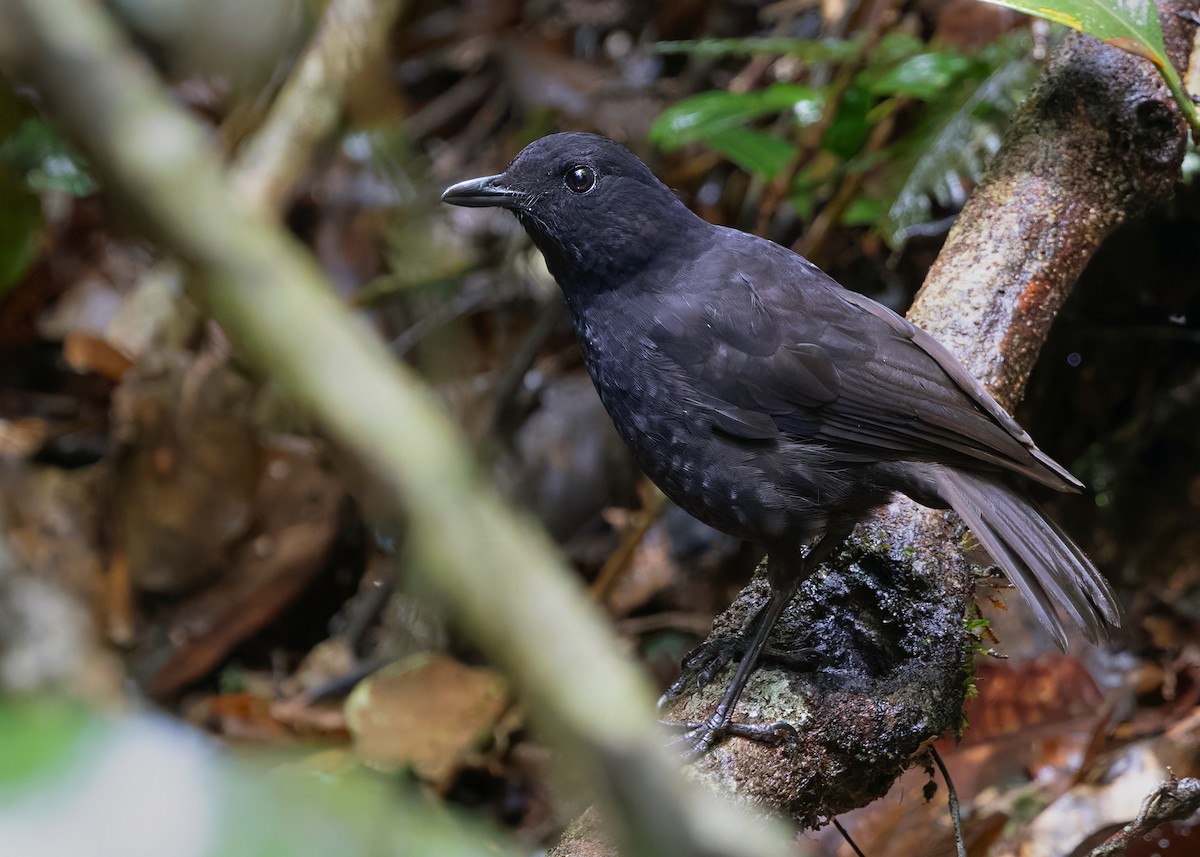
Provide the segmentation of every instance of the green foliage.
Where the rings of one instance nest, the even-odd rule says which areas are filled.
[[[877,197],[867,196],[859,196],[849,203],[842,215],[841,222],[849,226],[874,226],[884,214],[883,201]]]
[[[94,190],[94,183],[61,137],[31,112],[4,80],[0,78],[0,295],[19,282],[36,258],[43,230],[41,203],[39,193],[46,190],[59,190],[75,195],[84,195]]]
[[[0,78],[0,296],[22,277],[34,258],[41,229],[41,216],[40,203],[36,196],[20,183],[12,178],[4,163],[3,152],[13,131],[24,121],[26,110],[6,82]]]
[[[20,175],[30,189],[36,191],[55,190],[79,197],[95,192],[96,183],[87,170],[82,160],[56,131],[40,119],[26,117],[0,144],[0,161],[14,173]]]
[[[384,854],[435,854],[450,857],[503,857],[515,854],[499,836],[340,756],[301,760],[257,755],[238,758],[182,725],[153,717],[101,718],[64,702],[0,700],[0,793],[0,854],[68,853],[188,854],[197,857],[326,857],[331,854],[359,857]],[[150,815],[127,787],[136,783],[153,783],[156,799]]]
[[[714,57],[777,53],[833,64],[819,78],[826,84],[776,83],[756,92],[709,91],[683,99],[660,114],[651,131],[651,140],[668,151],[690,143],[704,144],[763,180],[776,179],[789,164],[795,169],[787,192],[800,217],[809,217],[850,176],[858,176],[857,193],[839,215],[846,225],[875,225],[889,245],[899,248],[914,229],[934,218],[934,203],[952,211],[961,205],[965,187],[978,179],[988,158],[998,146],[1001,127],[1032,79],[1028,37],[1018,33],[971,55],[934,49],[907,33],[890,33],[868,51],[860,38],[845,40],[746,39],[664,43],[658,48]],[[892,119],[901,131],[872,141],[873,128]],[[819,141],[802,142],[803,127],[820,124]]]
[[[1161,67],[1168,65],[1156,5],[1150,0],[1038,0],[1032,3],[1021,0],[984,0],[987,2],[1055,22],[1089,34],[1145,57]]]
[[[906,95],[923,100],[932,100],[960,78],[970,65],[970,60],[964,56],[948,53],[927,52],[911,56],[889,70],[871,84],[871,92],[875,95]]]
[[[851,39],[840,39],[832,38],[815,40],[792,38],[743,38],[709,39],[686,41],[667,41],[656,43],[655,49],[663,53],[683,53],[708,58],[742,57],[758,55],[773,55],[792,56],[811,63],[849,60],[857,54],[863,41],[861,36]]]
[[[667,148],[707,138],[711,135],[741,126],[766,114],[776,114],[785,110],[796,110],[796,105],[815,101],[818,95],[811,87],[795,84],[776,83],[763,90],[755,92],[737,93],[718,90],[699,94],[682,100],[664,112],[655,123],[651,139]]]
[[[789,143],[768,133],[744,128],[737,128],[716,133],[708,136],[705,141],[710,147],[720,152],[747,171],[771,179],[786,166],[793,154],[793,148]]]
[[[965,648],[963,669],[965,676],[964,699],[978,698],[979,692],[976,680],[977,676],[976,663],[979,656],[994,656],[993,650],[984,644],[985,635],[989,634],[990,621],[982,616],[977,605],[973,604],[964,618],[964,628],[967,644]],[[970,727],[965,711],[959,730],[960,735]]]
[[[38,701],[0,705],[0,735],[4,740],[5,752],[0,755],[0,806],[6,793],[21,789],[64,770],[71,764],[86,737],[88,720],[83,711],[74,707]]]
[[[892,170],[886,213],[877,223],[878,230],[891,247],[902,247],[912,230],[931,220],[935,202],[944,209],[955,210],[965,202],[964,178],[973,182],[981,176],[988,160],[999,146],[1001,122],[1014,110],[1033,79],[1035,67],[1025,59],[1012,59],[983,79],[965,78],[956,89],[934,104],[913,131],[890,148],[887,154]]]
[[[847,89],[822,140],[822,149],[837,156],[842,161],[850,160],[865,145],[872,123],[871,109],[874,103],[869,87],[860,80]]]
[[[36,258],[42,229],[42,212],[39,198],[26,188],[10,179],[0,166],[0,296],[20,280]]]
[[[965,623],[965,629],[968,634],[975,636],[976,640],[980,638],[985,629],[990,628],[990,620],[983,617],[976,610],[967,616]]]
[[[815,89],[804,85],[776,83],[761,91],[737,93],[718,90],[698,94],[682,100],[666,110],[654,123],[650,135],[651,141],[669,151],[690,143],[699,141],[720,152],[749,172],[768,177],[775,175],[789,160],[793,152],[792,146],[780,137],[744,127],[749,123],[764,116],[791,110],[797,124],[806,124],[820,117],[824,103]]]

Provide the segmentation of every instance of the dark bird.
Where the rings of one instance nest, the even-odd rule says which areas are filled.
[[[801,581],[844,542],[856,523],[898,491],[931,508],[954,508],[1024,596],[1060,648],[1067,645],[1059,608],[1094,642],[1121,624],[1117,598],[1092,563],[1057,525],[1043,516],[1019,487],[1023,479],[1073,493],[1084,486],[1036,446],[1029,436],[947,349],[926,333],[880,304],[845,289],[802,256],[765,239],[708,223],[693,213],[630,151],[599,135],[562,132],[527,145],[502,174],[463,182],[446,189],[442,201],[460,206],[510,208],[541,252],[565,297],[590,375],[619,433],[647,474],[673,502],[717,529],[766,547],[771,596],[741,634],[737,653],[709,653],[714,668],[740,653],[741,662],[715,712],[688,734],[693,747],[701,751],[730,733],[763,737],[778,727],[731,724],[732,711],[775,623]]]

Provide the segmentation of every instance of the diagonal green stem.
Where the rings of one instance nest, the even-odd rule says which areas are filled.
[[[1193,140],[1200,141],[1200,113],[1191,95],[1187,90],[1181,77],[1172,64],[1168,62],[1159,68],[1168,87],[1174,97],[1190,128],[1192,133]]]

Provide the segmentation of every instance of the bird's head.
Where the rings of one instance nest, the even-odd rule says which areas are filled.
[[[598,278],[618,281],[621,274],[640,269],[661,250],[668,235],[678,247],[689,234],[707,227],[630,151],[601,135],[582,133],[558,133],[537,140],[522,150],[502,174],[457,183],[442,193],[443,202],[470,207],[504,207],[513,211],[543,254],[552,273],[563,287],[585,279],[595,283]]]

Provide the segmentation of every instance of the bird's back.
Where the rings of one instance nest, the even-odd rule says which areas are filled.
[[[1079,490],[1078,481],[1035,446],[1029,436],[947,349],[923,331],[876,302],[845,289],[804,258],[772,242],[729,229],[716,228],[714,245],[679,274],[681,290],[694,283],[710,305],[705,322],[712,334],[695,321],[675,339],[681,355],[707,348],[708,368],[698,375],[720,396],[738,406],[769,415],[784,435],[823,442],[849,456],[935,460],[962,466],[1009,470],[1059,490]],[[811,383],[786,371],[799,350],[810,373],[824,380],[829,396],[814,397]],[[683,339],[710,336],[717,340],[707,346],[685,345]]]

